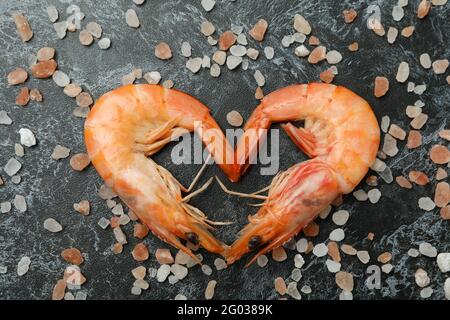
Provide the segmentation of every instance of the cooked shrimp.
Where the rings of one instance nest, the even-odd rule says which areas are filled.
[[[196,99],[184,93],[154,85],[129,85],[114,90],[102,96],[91,110],[85,124],[85,141],[88,153],[94,166],[107,185],[112,188],[127,205],[153,233],[170,244],[184,251],[196,259],[195,255],[181,242],[179,238],[198,244],[214,253],[223,254],[226,246],[215,238],[210,232],[212,222],[198,209],[187,203],[192,194],[183,199],[180,191],[188,191],[169,172],[148,157],[160,150],[175,137],[194,130],[198,131],[210,153],[226,174],[232,179],[236,172],[232,165],[233,160],[227,162],[226,158],[234,154],[218,125],[210,114],[208,108]],[[202,134],[203,130],[215,129],[215,136]],[[193,127],[196,121],[201,122],[201,126]]]
[[[304,128],[298,128],[289,123],[282,126],[293,142],[307,155],[312,159],[298,164],[279,174],[273,179],[267,196],[233,193],[265,200],[261,208],[255,215],[249,217],[249,224],[240,232],[240,236],[225,253],[227,262],[231,264],[250,251],[259,250],[249,264],[262,254],[282,245],[314,220],[316,216],[339,196],[350,193],[366,174],[370,165],[374,162],[379,145],[380,133],[377,120],[370,106],[365,100],[346,88],[328,84],[312,84],[296,85],[284,88],[267,95],[253,113],[244,128],[245,132],[237,147],[236,160],[240,165],[239,174],[244,173],[248,166],[246,162],[250,153],[256,150],[260,137],[254,129],[268,129],[273,122],[280,122],[304,120]],[[223,190],[229,191],[222,185]]]

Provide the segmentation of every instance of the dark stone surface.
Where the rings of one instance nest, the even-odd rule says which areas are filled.
[[[111,228],[105,231],[96,225],[100,217],[112,217],[105,203],[96,194],[102,182],[92,166],[81,173],[71,170],[68,159],[55,162],[49,157],[56,144],[68,146],[75,153],[84,151],[83,121],[71,115],[76,101],[65,96],[52,80],[29,79],[26,86],[40,89],[45,99],[43,103],[30,103],[25,109],[13,103],[19,87],[9,87],[6,82],[7,72],[17,66],[27,67],[27,58],[41,47],[50,46],[56,48],[59,67],[96,98],[119,85],[121,77],[135,68],[160,71],[164,79],[173,79],[176,87],[197,97],[211,108],[222,128],[228,128],[225,117],[230,110],[239,110],[246,119],[258,103],[254,98],[254,70],[260,69],[267,78],[266,93],[293,83],[316,81],[328,64],[311,65],[293,55],[294,48],[281,47],[282,36],[293,33],[292,22],[295,13],[302,13],[311,23],[314,33],[327,48],[339,50],[344,56],[334,83],[346,86],[367,99],[378,117],[389,115],[394,123],[408,130],[409,121],[405,114],[405,107],[420,98],[395,81],[397,66],[403,60],[409,62],[411,69],[410,81],[427,84],[427,91],[421,96],[430,119],[423,130],[424,146],[412,151],[407,149],[404,142],[399,142],[400,153],[387,161],[395,176],[413,169],[425,171],[431,178],[432,184],[410,190],[401,189],[395,184],[380,183],[382,197],[379,203],[358,202],[351,196],[346,196],[342,208],[349,210],[351,218],[344,228],[346,235],[344,242],[371,253],[371,264],[377,264],[376,257],[383,251],[392,251],[394,270],[388,275],[382,274],[382,290],[369,290],[365,285],[366,267],[355,258],[343,255],[342,269],[355,275],[354,298],[359,299],[398,298],[418,299],[420,290],[415,284],[413,274],[418,266],[427,270],[432,280],[433,299],[444,299],[443,284],[446,276],[439,271],[434,259],[423,257],[413,259],[405,255],[408,249],[424,241],[431,242],[441,253],[450,250],[449,222],[441,220],[437,209],[427,213],[418,208],[417,199],[434,193],[436,166],[426,157],[431,145],[442,142],[435,133],[447,125],[450,93],[444,74],[439,76],[419,65],[419,55],[427,51],[433,59],[449,58],[450,5],[433,8],[426,19],[420,21],[414,16],[418,0],[411,0],[401,22],[393,22],[391,14],[394,1],[375,1],[380,6],[384,27],[394,26],[399,29],[412,24],[417,28],[410,40],[399,36],[393,45],[366,28],[366,1],[219,1],[210,13],[205,12],[198,1],[148,1],[142,6],[136,6],[130,1],[74,1],[86,15],[83,26],[90,21],[97,21],[112,41],[111,49],[102,52],[95,43],[87,49],[78,42],[78,33],[69,33],[64,40],[58,39],[44,9],[54,3],[63,19],[70,1],[1,1],[0,64],[0,109],[6,111],[14,122],[11,126],[0,125],[0,165],[2,169],[14,152],[14,143],[19,142],[18,130],[23,127],[30,128],[38,138],[38,145],[26,149],[21,172],[22,182],[15,186],[1,168],[0,173],[7,185],[0,187],[0,201],[12,201],[16,194],[26,195],[28,206],[27,213],[12,212],[0,216],[0,266],[8,266],[8,272],[0,275],[0,299],[48,299],[57,280],[61,277],[66,264],[60,256],[61,249],[71,246],[79,248],[86,257],[81,269],[89,281],[82,287],[90,299],[173,299],[178,292],[192,299],[202,299],[209,279],[218,280],[215,298],[260,299],[277,299],[272,280],[279,275],[287,280],[293,267],[294,251],[289,251],[288,260],[282,263],[270,262],[266,268],[243,268],[248,256],[226,270],[213,272],[210,277],[203,275],[199,267],[192,268],[184,280],[174,285],[149,280],[151,288],[137,298],[129,293],[134,280],[129,270],[137,266],[158,267],[154,255],[145,263],[136,263],[131,256],[131,250],[137,242],[132,235],[132,222],[124,228],[129,241],[122,254],[114,255],[110,249],[115,241]],[[190,41],[194,56],[212,55],[214,50],[199,31],[203,19],[211,20],[219,32],[228,29],[232,23],[244,26],[246,32],[258,18],[265,18],[271,24],[263,45],[249,39],[249,45],[261,50],[268,45],[275,47],[275,58],[269,62],[264,56],[251,63],[248,71],[239,70],[231,72],[223,68],[221,77],[213,80],[206,69],[194,75],[184,68],[185,60],[180,54],[181,41]],[[247,201],[226,195],[215,184],[191,202],[215,220],[232,220],[236,224],[219,228],[215,235],[229,243],[255,208],[246,206]],[[325,259],[304,255],[306,261],[298,288],[309,284],[313,292],[302,299],[337,299],[341,290],[336,286],[333,275],[326,270]],[[176,166],[170,162],[170,146],[154,158],[187,186],[200,166]],[[260,166],[255,164],[233,189],[245,192],[254,191],[267,185],[272,177],[259,175]],[[34,38],[24,45],[17,36],[10,14],[17,9],[26,14],[34,31]],[[281,170],[306,159],[280,131]],[[386,97],[377,100],[373,95],[373,80],[378,74],[390,78],[391,88]],[[158,61],[152,53],[155,43],[166,40],[173,48],[174,58],[169,62]],[[126,26],[124,15],[127,8],[135,8],[142,26],[136,30]],[[72,204],[83,199],[90,200],[93,212],[85,218],[73,211]],[[43,229],[43,220],[52,216],[64,226],[63,232],[53,235]],[[335,226],[329,218],[319,221],[321,233],[313,242],[325,241]],[[31,257],[30,271],[24,276],[17,277],[16,266],[22,255]],[[353,6],[359,14],[354,24],[346,25],[341,16],[342,10]],[[144,240],[152,252],[167,245],[150,235]],[[216,174],[223,177],[217,167],[210,166],[201,181]],[[347,52],[347,46],[356,39],[361,49],[356,53]],[[206,264],[213,266],[215,256],[202,251]],[[369,231],[375,234],[374,241],[365,240]]]

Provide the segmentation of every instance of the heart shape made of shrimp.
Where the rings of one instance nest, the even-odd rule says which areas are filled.
[[[251,263],[259,256],[283,244],[307,225],[338,196],[351,192],[366,174],[370,165],[374,162],[380,141],[380,130],[374,113],[366,101],[348,89],[330,84],[312,83],[285,87],[264,97],[245,125],[243,134],[234,151],[205,105],[187,94],[155,85],[128,85],[107,93],[97,100],[85,123],[85,140],[87,151],[96,170],[105,181],[153,233],[170,244],[197,258],[180,239],[184,239],[200,245],[209,251],[223,255],[230,264],[252,250],[258,250]],[[157,164],[149,157],[160,150],[169,142],[188,131],[196,131],[216,162],[232,182],[236,182],[249,166],[249,156],[255,152],[262,137],[261,130],[266,130],[275,122],[283,122],[305,120],[305,126],[299,129],[290,123],[283,125],[283,129],[297,146],[311,158],[275,176],[266,196],[254,195],[264,200],[263,205],[239,234],[239,238],[229,247],[217,239],[209,232],[212,223],[205,214],[188,203],[189,196],[183,198],[180,193],[187,190],[164,168]]]

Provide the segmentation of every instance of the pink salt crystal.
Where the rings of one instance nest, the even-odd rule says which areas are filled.
[[[267,31],[268,25],[267,21],[263,19],[260,19],[253,27],[249,32],[250,36],[255,39],[255,40],[260,42],[264,39],[266,31]]]

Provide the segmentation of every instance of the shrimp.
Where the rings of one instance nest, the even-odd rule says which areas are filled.
[[[185,252],[198,261],[194,254],[179,239],[187,240],[196,245],[198,244],[210,252],[222,254],[227,246],[215,238],[209,231],[214,223],[208,219],[204,213],[187,203],[194,193],[182,198],[181,191],[188,191],[166,169],[158,165],[149,157],[161,149],[174,138],[194,130],[198,132],[211,155],[230,178],[235,180],[236,171],[232,164],[233,160],[227,161],[226,157],[232,157],[234,153],[218,125],[210,114],[208,108],[200,102],[187,94],[155,85],[128,85],[114,90],[102,96],[91,110],[85,123],[85,142],[88,154],[96,170],[103,179],[154,234],[171,245]],[[203,130],[214,129],[215,136],[201,134]],[[197,120],[202,125],[194,127]],[[202,191],[206,186],[197,190]]]
[[[250,153],[255,151],[262,136],[252,129],[268,129],[271,123],[304,120],[304,127],[297,127],[290,123],[282,125],[289,138],[311,159],[293,166],[287,170],[276,175],[269,187],[268,196],[254,194],[248,195],[231,192],[219,181],[223,189],[230,193],[264,200],[258,212],[249,218],[249,224],[240,231],[238,238],[225,253],[228,263],[231,264],[250,251],[259,250],[248,265],[254,262],[257,257],[283,244],[298,233],[315,219],[317,215],[339,196],[350,193],[366,175],[369,167],[375,160],[380,141],[380,132],[377,120],[370,106],[365,100],[346,88],[329,84],[312,83],[291,86],[278,90],[266,96],[252,114],[244,128],[244,133],[238,144],[235,156],[239,174],[243,174],[249,165],[247,161]]]

